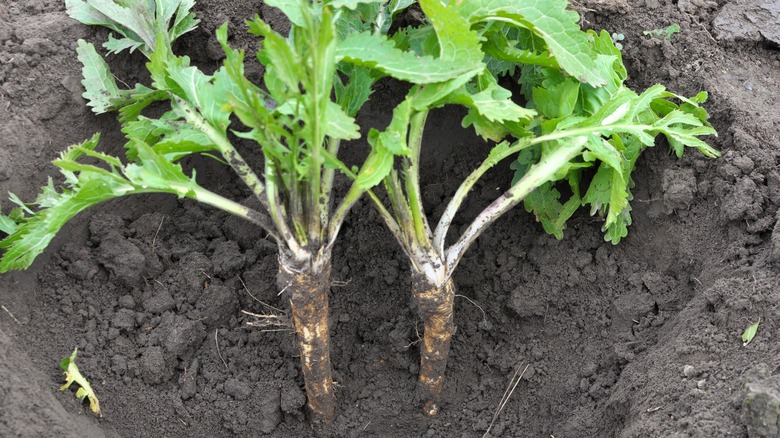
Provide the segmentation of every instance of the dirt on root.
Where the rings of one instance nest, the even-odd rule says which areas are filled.
[[[779,2],[766,0],[583,0],[572,5],[582,13],[583,26],[619,33],[632,87],[640,89],[661,82],[680,95],[709,91],[707,107],[720,136],[712,142],[725,156],[713,161],[692,153],[676,161],[662,145],[646,152],[637,166],[632,232],[618,247],[605,242],[597,220],[582,212],[573,218],[562,242],[550,237],[521,209],[502,217],[470,250],[456,274],[455,331],[441,415],[425,419],[413,400],[419,363],[417,319],[409,307],[410,275],[403,255],[369,204],[362,202],[350,214],[334,254],[331,296],[332,353],[338,400],[337,419],[331,428],[312,432],[304,415],[305,395],[284,295],[276,289],[276,246],[240,220],[192,203],[158,195],[114,201],[77,217],[29,271],[0,276],[0,436],[270,436],[481,437],[492,423],[490,436],[623,437],[663,437],[778,436],[780,349],[780,234],[777,216],[780,199],[780,99]],[[120,154],[122,142],[113,115],[94,116],[83,103],[75,40],[99,40],[107,34],[69,20],[60,0],[22,0],[0,4],[0,194],[10,191],[31,200],[54,168],[48,163],[65,147],[101,131],[107,151]],[[448,108],[433,113],[426,136],[424,207],[434,215],[488,149],[459,125],[460,113]],[[252,40],[240,35],[241,21],[257,12],[281,26],[275,9],[249,1],[201,0],[195,8],[203,24],[181,42],[181,49],[206,69],[218,66],[220,54],[212,31],[230,19],[237,44],[252,48]],[[57,391],[64,378],[56,364],[78,346],[78,363],[100,397],[104,415],[98,419],[70,392]],[[498,169],[476,188],[455,225],[460,227],[509,182],[508,169]],[[392,84],[378,91],[358,120],[364,127],[386,122],[388,103],[399,98]],[[220,165],[204,160],[202,176],[236,200],[248,196]],[[138,55],[112,57],[112,70],[128,84],[145,78],[142,59]],[[526,371],[503,410],[496,417],[497,405],[517,370]],[[761,318],[756,338],[745,347],[740,338],[743,329]],[[668,38],[643,33],[677,23],[681,31]],[[256,318],[242,311],[273,316],[274,327],[253,327]]]

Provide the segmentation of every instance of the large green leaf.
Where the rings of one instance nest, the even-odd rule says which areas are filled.
[[[79,61],[82,63],[82,84],[85,89],[83,95],[94,112],[98,114],[105,113],[117,109],[118,103],[124,99],[125,92],[119,89],[115,79],[111,73],[108,65],[105,61],[96,51],[93,45],[79,39],[77,51]]]
[[[567,10],[567,0],[450,0],[447,5],[457,4],[459,12],[473,23],[488,21],[498,21],[527,29],[543,39],[548,49],[562,69],[582,82],[597,86],[605,85],[611,80],[613,73],[610,65],[597,62],[598,57],[589,42],[589,36],[579,28],[579,16],[576,12]]]
[[[194,4],[194,0],[156,0],[134,1],[110,0],[65,0],[67,14],[84,24],[107,27],[122,36],[118,39],[111,35],[104,46],[110,53],[117,53],[126,49],[132,51],[138,49],[149,57],[156,45],[156,40],[163,34],[169,46],[182,35],[194,29],[199,22],[190,11]]]

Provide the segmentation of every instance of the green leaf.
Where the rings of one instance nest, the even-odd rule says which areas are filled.
[[[106,170],[92,171],[86,167],[82,173],[83,177],[74,182],[68,170],[62,171],[74,185],[59,192],[55,190],[51,181],[36,200],[36,204],[44,208],[25,220],[13,233],[0,242],[0,249],[5,249],[0,265],[0,273],[13,269],[23,269],[29,266],[37,255],[43,252],[55,235],[64,224],[79,212],[98,203],[121,195],[133,189],[121,176],[114,174],[106,175]],[[80,147],[84,150],[92,148],[97,144],[98,135],[80,145],[73,146],[70,151]],[[71,154],[66,152],[61,155],[61,160],[68,163],[71,156],[81,153]]]
[[[381,3],[385,3],[387,0],[330,0],[327,4],[332,7],[337,9],[340,8],[347,8],[352,10],[356,9],[359,4]]]
[[[58,190],[50,180],[35,201],[38,211],[27,211],[32,215],[19,220],[15,231],[0,242],[0,249],[5,250],[0,261],[0,273],[13,269],[24,269],[31,265],[37,255],[43,252],[59,230],[73,217],[80,212],[99,203],[128,194],[158,192],[194,197],[194,192],[198,187],[193,178],[186,176],[179,165],[174,164],[140,140],[134,142],[133,149],[138,158],[137,162],[121,168],[119,159],[94,151],[100,137],[96,135],[83,143],[72,146],[61,154],[59,159],[54,161],[65,177],[66,185]],[[109,169],[80,163],[75,160],[84,155],[93,157],[108,165]]]
[[[593,161],[597,159],[607,164],[620,174],[624,172],[623,165],[623,156],[613,145],[600,136],[589,136],[586,146],[589,152],[583,154],[585,161]]]
[[[425,84],[445,81],[470,72],[475,73],[479,71],[479,67],[458,62],[452,62],[437,60],[430,56],[418,56],[411,52],[407,52],[397,49],[393,43],[382,36],[366,32],[349,36],[339,43],[337,51],[337,59],[362,66],[376,69],[394,78],[420,84]]]
[[[579,28],[579,16],[576,12],[567,10],[567,0],[527,0],[522,2],[514,0],[459,0],[460,12],[472,23],[488,21],[501,21],[518,27],[527,29],[543,39],[549,51],[555,58],[560,67],[580,81],[595,86],[607,85],[612,76],[612,71],[605,65],[596,62],[597,56],[590,44],[588,35]]]
[[[378,134],[376,144],[380,147],[388,150],[391,154],[405,156],[409,153],[407,142],[407,137],[410,121],[412,114],[412,105],[411,100],[407,98],[395,107],[392,120],[386,129],[382,132]]]
[[[552,119],[564,117],[571,115],[574,111],[580,92],[580,83],[572,79],[568,78],[559,83],[545,88],[541,87],[534,87],[532,93],[532,98],[537,110],[546,117]]]
[[[167,100],[171,97],[167,92],[158,90],[151,89],[141,84],[136,84],[135,89],[124,92],[126,99],[119,110],[119,121],[124,124],[138,119],[144,109],[153,103],[159,101]]]
[[[754,338],[756,334],[760,324],[760,317],[758,321],[752,324],[746,328],[741,337],[743,342],[743,346],[747,346]]]
[[[253,20],[248,22],[250,33],[264,37],[262,50],[267,60],[263,63],[267,66],[272,66],[277,78],[283,82],[288,88],[297,91],[302,73],[301,66],[302,62],[301,58],[288,43],[287,40],[276,32],[257,15]]]
[[[593,178],[583,199],[583,204],[589,204],[591,207],[591,215],[598,213],[607,214],[604,227],[605,230],[617,221],[618,217],[628,206],[630,195],[627,188],[627,183],[623,178],[623,174],[603,162],[599,167],[597,173]]]
[[[169,46],[179,37],[195,28],[199,21],[189,10],[194,6],[194,0],[157,0],[135,1],[113,0],[66,0],[66,11],[73,18],[84,24],[103,26],[120,34],[122,38],[117,39],[111,34],[104,46],[112,54],[127,49],[131,51],[138,49],[148,57],[156,46],[156,42],[162,35]]]
[[[282,11],[293,24],[297,26],[302,27],[306,25],[306,22],[304,18],[304,12],[302,8],[306,7],[303,1],[295,0],[265,0],[264,3],[268,5],[276,8]]]
[[[578,194],[573,194],[570,199],[563,204],[559,201],[561,195],[559,191],[553,187],[553,183],[549,182],[544,184],[524,198],[524,205],[527,212],[535,214],[536,221],[541,223],[545,231],[559,239],[563,239],[563,232],[566,227],[566,221],[574,214],[581,204],[581,200]]]
[[[100,407],[98,398],[87,379],[82,374],[76,364],[77,352],[77,348],[75,348],[72,354],[68,357],[63,358],[60,362],[60,367],[64,372],[66,379],[66,383],[60,387],[61,391],[68,389],[74,382],[79,386],[76,395],[80,400],[88,398],[90,405],[90,410],[97,415],[101,415]]]
[[[328,100],[325,119],[326,119],[325,132],[328,136],[338,139],[355,139],[360,138],[360,128],[355,122],[354,118],[350,116],[337,104]]]
[[[369,154],[360,169],[356,178],[355,183],[362,189],[369,189],[380,183],[392,171],[394,159],[394,154],[388,150],[380,146],[375,146]]]
[[[82,72],[83,78],[82,83],[86,91],[83,93],[83,97],[88,101],[88,106],[92,107],[93,112],[99,114],[109,112],[117,108],[117,102],[122,100],[124,96],[124,92],[118,88],[116,81],[110,71],[108,65],[105,61],[96,51],[93,45],[82,40],[78,40],[78,45],[77,52],[79,61],[83,64]]]
[[[0,232],[7,234],[13,234],[17,228],[17,224],[11,217],[3,215],[0,209]]]
[[[347,77],[348,81],[344,84],[338,75],[334,79],[334,87],[336,102],[343,108],[347,115],[354,117],[362,106],[367,102],[373,91],[372,87],[376,80],[370,69],[345,63],[342,63],[339,67],[339,71]]]

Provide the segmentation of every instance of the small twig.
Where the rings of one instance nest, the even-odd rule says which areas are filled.
[[[0,306],[15,322],[20,325],[24,325],[9,311],[3,304],[2,306]]]
[[[155,234],[152,241],[151,246],[151,250],[153,254],[155,249],[156,240],[158,236],[164,221],[165,217],[166,216],[163,216]]]
[[[455,295],[455,297],[460,297],[464,298],[479,309],[482,313],[483,318],[483,322],[487,325],[488,322],[486,317],[486,313],[482,307],[468,297],[464,295],[458,294]]]
[[[218,336],[217,338],[218,333],[218,329],[215,329],[215,339],[216,349],[219,357],[223,363],[224,366],[227,371],[228,367],[228,366],[225,360],[221,354],[220,349],[218,342]]]
[[[247,294],[256,301],[262,305],[273,310],[283,314],[286,315],[288,314],[284,311],[264,302],[260,300],[251,293],[247,287],[245,283],[240,276],[238,278]]]
[[[351,277],[350,279],[346,281],[340,280],[334,280],[331,282],[331,286],[334,287],[344,287],[348,285],[352,280]]]
[[[288,284],[276,295],[278,296],[282,295],[292,284],[292,282],[288,282]]]
[[[529,363],[518,376],[520,368],[518,367],[508,385],[500,401],[496,411],[490,423],[488,428],[483,436],[483,438],[487,437],[495,422],[499,415],[502,411],[508,402],[517,386],[530,365]]]

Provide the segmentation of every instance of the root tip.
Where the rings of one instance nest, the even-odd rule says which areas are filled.
[[[430,417],[434,417],[438,415],[439,411],[439,406],[435,401],[431,400],[428,400],[423,406],[423,412],[426,416]]]

